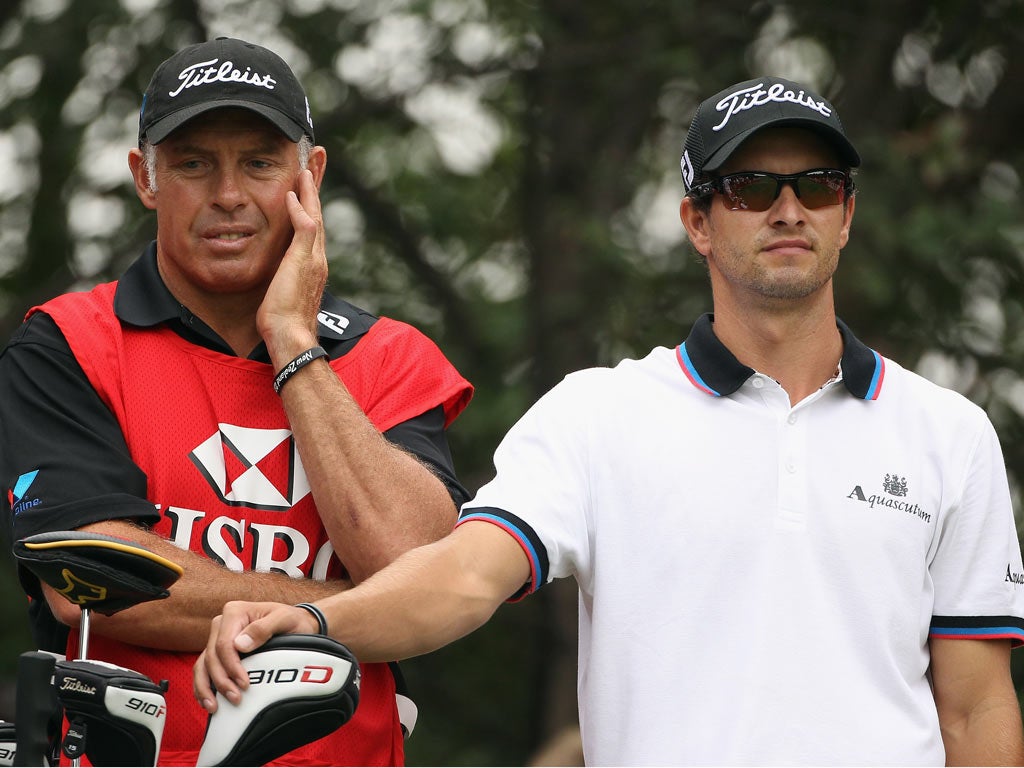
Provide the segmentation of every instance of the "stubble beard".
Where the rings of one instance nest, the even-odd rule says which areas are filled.
[[[822,252],[814,245],[817,258],[810,267],[785,266],[772,266],[737,249],[729,248],[722,259],[716,259],[719,269],[730,283],[734,283],[751,293],[768,300],[796,300],[810,297],[830,282],[838,264],[839,250],[836,246]],[[760,248],[756,248],[755,253],[760,253]]]

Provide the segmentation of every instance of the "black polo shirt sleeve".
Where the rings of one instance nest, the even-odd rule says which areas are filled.
[[[383,433],[388,440],[414,455],[429,468],[432,473],[442,481],[453,500],[457,509],[470,498],[469,493],[457,479],[444,425],[445,415],[443,406],[439,405],[419,416],[398,424]]]
[[[117,420],[97,395],[53,320],[38,312],[22,325],[0,356],[0,391],[5,392],[0,408],[0,465],[12,510],[9,534],[15,539],[50,530],[74,529],[93,522],[114,519],[129,519],[145,525],[155,523],[159,516],[153,504],[146,499],[147,478],[132,460]]]

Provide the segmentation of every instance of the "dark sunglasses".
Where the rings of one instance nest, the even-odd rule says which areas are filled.
[[[727,207],[731,210],[743,210],[761,212],[768,210],[779,196],[784,185],[789,185],[806,209],[814,209],[843,203],[846,196],[854,191],[853,180],[849,173],[836,169],[818,168],[794,174],[783,175],[766,172],[740,172],[719,177],[695,186],[689,194],[694,197],[706,197],[717,191],[723,195]]]

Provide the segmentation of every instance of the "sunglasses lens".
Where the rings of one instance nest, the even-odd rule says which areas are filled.
[[[781,176],[765,173],[743,173],[731,174],[720,178],[720,188],[730,209],[760,212],[767,211],[778,197],[783,184],[793,186],[803,206],[810,210],[842,203],[847,182],[846,174],[838,170],[815,170],[800,174]]]
[[[806,174],[799,177],[797,183],[800,200],[806,208],[813,209],[842,203],[845,183],[845,175],[837,171],[825,171]]]
[[[722,189],[731,210],[745,210],[759,212],[769,210],[775,198],[778,183],[772,176],[748,174],[735,174],[722,178]]]

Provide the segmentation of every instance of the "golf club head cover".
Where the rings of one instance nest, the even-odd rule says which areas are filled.
[[[181,567],[134,542],[106,535],[80,531],[52,531],[17,540],[12,548],[17,563],[51,586],[73,603],[106,615],[110,615],[139,603],[169,597],[168,589],[182,574]]]
[[[13,766],[15,762],[16,746],[16,741],[15,724],[13,723],[0,720],[0,766],[4,767],[9,766]]]
[[[135,671],[104,662],[83,660],[63,660],[55,662],[54,685],[70,726],[63,742],[64,755],[72,759],[87,756],[92,765],[113,766],[155,766],[166,719],[164,692],[167,684],[157,685],[147,677]]]
[[[357,659],[344,645],[324,635],[287,634],[273,637],[255,651],[242,655],[242,662],[248,673],[250,684],[237,707],[218,693],[216,712],[208,717],[207,732],[196,764],[204,766],[252,766],[263,765],[292,750],[334,732],[353,716],[359,701],[360,670]]]

